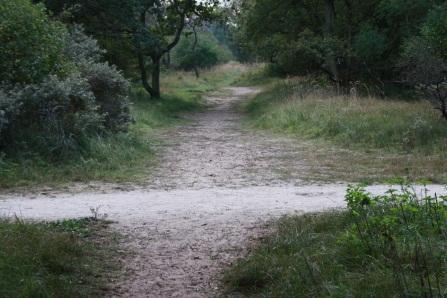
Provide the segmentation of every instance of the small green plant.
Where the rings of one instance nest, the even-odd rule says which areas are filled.
[[[366,254],[374,261],[388,267],[393,273],[396,287],[406,296],[413,296],[440,297],[445,295],[445,281],[447,258],[445,254],[445,246],[447,242],[447,196],[430,196],[426,194],[419,196],[408,187],[403,187],[401,191],[391,189],[383,196],[373,196],[360,187],[350,187],[346,196],[348,207],[353,223],[339,240],[341,246],[350,248],[350,253],[354,249],[359,257]]]

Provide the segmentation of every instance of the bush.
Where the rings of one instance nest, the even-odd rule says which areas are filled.
[[[225,63],[231,60],[232,56],[231,52],[225,47],[219,44],[219,43],[208,31],[200,31],[196,34],[198,35],[197,43],[194,49],[195,38],[194,35],[190,32],[182,38],[179,44],[175,49],[173,53],[173,61],[176,66],[184,70],[192,70],[195,68],[209,68],[220,63]]]
[[[131,120],[128,97],[130,84],[116,68],[116,67],[105,62],[100,62],[105,51],[99,47],[98,42],[85,34],[82,26],[75,25],[70,30],[70,35],[67,41],[65,52],[76,65],[80,72],[82,77],[86,78],[95,97],[96,104],[98,105],[100,114],[104,116],[104,127],[111,132],[125,131],[128,125]]]
[[[5,41],[0,46],[0,54],[7,58],[0,61],[2,80],[0,87],[0,151],[26,153],[37,152],[45,156],[60,157],[79,150],[88,137],[99,133],[125,131],[131,119],[127,95],[129,91],[129,83],[115,67],[101,61],[104,51],[98,45],[96,40],[86,35],[81,26],[75,25],[69,30],[59,23],[49,19],[42,6],[32,4],[27,0],[18,0],[0,4],[0,41]],[[27,16],[34,21],[22,19]]]
[[[96,62],[101,60],[106,51],[101,49],[97,41],[93,38],[85,34],[83,27],[75,24],[70,28],[69,33],[65,42],[65,46],[64,50],[65,54],[69,57],[71,61],[77,63]]]
[[[114,132],[123,131],[127,129],[127,127],[131,120],[129,108],[129,101],[128,96],[130,84],[114,66],[110,66],[107,62],[103,63],[85,63],[80,66],[82,77],[85,77],[95,98],[96,104],[98,104],[100,114],[104,116],[104,125],[107,130]]]
[[[14,113],[9,113],[9,119],[2,134],[4,150],[20,148],[27,150],[38,151],[45,154],[49,153],[54,156],[64,155],[70,151],[78,149],[83,137],[102,130],[103,117],[98,113],[94,95],[90,90],[88,82],[78,75],[72,75],[62,80],[55,76],[48,77],[40,84],[27,85],[22,88],[16,87],[10,90],[2,90],[5,101],[15,106]]]
[[[318,71],[322,62],[323,40],[317,37],[309,30],[305,30],[301,33],[300,33],[297,40],[288,40],[279,36],[274,40],[274,44],[278,49],[276,56],[273,60],[272,69],[274,72],[280,75],[303,75]]]
[[[61,23],[49,20],[43,5],[34,5],[28,0],[16,0],[12,1],[0,1],[0,76],[2,81],[13,83],[35,83],[41,81],[41,79],[50,73],[57,74],[62,72],[66,63],[66,58],[64,55],[64,46],[67,35],[67,31]]]
[[[346,197],[350,214],[353,222],[338,242],[350,257],[352,263],[361,264],[367,255],[373,263],[381,264],[393,273],[395,287],[406,296],[420,296],[424,294],[444,296],[446,288],[446,282],[447,257],[445,253],[445,247],[447,240],[447,197],[427,196],[419,197],[409,188],[404,188],[402,192],[395,190],[389,190],[385,196],[373,196],[360,187],[350,187]]]

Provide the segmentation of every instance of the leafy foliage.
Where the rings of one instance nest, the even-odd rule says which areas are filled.
[[[96,112],[97,108],[94,95],[90,92],[87,81],[78,75],[72,75],[62,80],[55,76],[48,77],[42,83],[18,87],[3,92],[7,102],[12,102],[18,107],[15,115],[10,113],[7,126],[2,135],[3,150],[14,150],[21,147],[25,150],[39,151],[44,154],[50,153],[54,156],[63,155],[70,151],[77,149],[82,138],[94,131],[100,130],[102,126],[102,116]]]
[[[66,59],[64,55],[64,47],[67,34],[67,30],[61,23],[49,20],[46,14],[46,8],[42,5],[34,5],[28,0],[15,0],[13,1],[1,1],[0,6],[0,74],[1,80],[11,83],[36,83],[40,81],[49,73],[63,73],[66,63]]]
[[[195,68],[209,68],[218,64],[219,63],[225,63],[231,61],[231,52],[217,41],[213,35],[204,29],[197,32],[197,42],[195,39],[194,33],[190,32],[186,32],[185,35],[174,50],[172,56],[174,65],[184,70],[192,70]]]
[[[447,43],[445,37],[447,33],[447,27],[445,20],[447,17],[447,4],[437,7],[430,11],[428,18],[422,28],[421,35],[410,39],[405,45],[401,61],[399,65],[402,70],[405,79],[407,83],[419,89],[422,93],[442,114],[445,119],[447,119],[447,58],[446,54],[447,48]]]
[[[363,255],[368,255],[374,262],[382,263],[392,271],[395,281],[396,289],[407,296],[436,295],[442,296],[445,290],[445,279],[447,260],[444,250],[447,239],[447,197],[427,196],[420,197],[408,187],[404,187],[402,193],[392,189],[382,196],[372,196],[359,187],[350,187],[346,197],[349,210],[354,223],[349,227],[346,232],[338,241],[342,247],[348,248],[354,259]],[[354,263],[361,263],[363,259],[359,259]]]
[[[99,106],[99,112],[104,118],[103,125],[107,131],[117,132],[127,130],[128,125],[132,120],[130,115],[128,94],[130,89],[130,84],[114,66],[110,66],[107,62],[99,63],[87,62],[89,63],[84,63],[79,66],[82,77],[85,77],[94,96],[96,104]]]
[[[447,58],[447,3],[445,3],[432,9],[428,15],[427,19],[422,28],[422,33],[423,35],[433,47],[435,51],[435,53],[445,59]]]
[[[306,0],[302,1],[244,0],[237,7],[236,25],[234,30],[241,46],[253,54],[252,59],[259,58],[273,65],[279,74],[286,75],[313,73],[324,73],[347,92],[353,82],[361,81],[382,87],[399,79],[401,74],[394,68],[403,54],[404,44],[410,39],[416,37],[422,32],[431,43],[437,53],[445,53],[445,35],[446,3],[440,0],[432,1],[415,0],[407,1],[395,0],[391,1],[375,0],[362,1],[344,0]]]
[[[0,150],[15,155],[20,154],[37,153],[52,159],[58,159],[79,151],[86,146],[89,137],[100,134],[125,130],[131,120],[127,96],[129,89],[129,83],[115,67],[101,61],[104,52],[93,38],[86,36],[81,26],[74,26],[69,30],[62,24],[49,18],[41,4],[33,4],[28,0],[15,0],[0,4],[1,37],[4,42],[0,46],[0,53],[4,58],[2,68],[2,82],[0,86]]]

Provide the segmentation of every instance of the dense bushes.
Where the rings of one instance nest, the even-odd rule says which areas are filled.
[[[100,114],[104,116],[104,125],[106,129],[115,132],[126,130],[127,126],[131,120],[129,109],[128,94],[130,86],[128,82],[114,66],[111,66],[107,63],[87,63],[80,66],[80,71],[83,77],[85,77],[89,85],[89,89],[93,92],[96,102],[99,107]]]
[[[85,35],[81,27],[77,26],[68,29],[60,23],[49,19],[43,6],[31,4],[30,0],[16,0],[0,3],[0,54],[2,58],[0,72],[2,83],[0,87],[0,151],[17,154],[37,153],[55,158],[79,151],[89,136],[126,130],[130,118],[127,95],[129,90],[129,83],[115,67],[100,61],[103,53],[95,40]]]
[[[89,90],[87,81],[78,75],[74,75],[62,80],[55,76],[48,77],[39,84],[28,85],[23,87],[16,87],[4,93],[7,101],[13,102],[18,106],[14,115],[9,113],[7,129],[2,133],[3,143],[15,148],[19,146],[27,150],[37,150],[43,153],[47,151],[52,154],[61,153],[75,149],[81,138],[96,130],[101,126],[102,118],[96,111],[95,98]]]

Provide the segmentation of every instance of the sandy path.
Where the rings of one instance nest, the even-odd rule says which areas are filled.
[[[232,88],[208,97],[212,107],[203,112],[187,116],[191,121],[162,135],[163,146],[157,149],[162,153],[160,166],[146,188],[127,192],[94,192],[15,195],[0,195],[0,215],[11,216],[16,214],[24,218],[39,219],[55,219],[91,216],[91,209],[98,209],[100,213],[117,222],[114,227],[125,236],[122,242],[123,247],[135,252],[127,259],[122,280],[114,281],[111,296],[134,297],[212,297],[218,294],[220,285],[218,281],[223,268],[245,253],[251,238],[259,235],[265,222],[285,214],[317,211],[344,206],[345,183],[324,185],[306,184],[296,175],[287,175],[283,173],[303,173],[310,167],[300,153],[299,146],[294,140],[247,131],[242,126],[242,116],[233,109],[233,105],[257,91],[249,88]],[[384,186],[375,186],[368,189],[375,193],[382,193],[388,188]],[[430,191],[443,192],[443,188],[439,186],[429,186]]]

